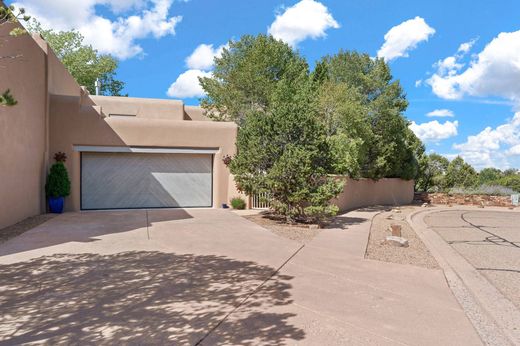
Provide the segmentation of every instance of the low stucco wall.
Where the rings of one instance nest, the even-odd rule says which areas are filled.
[[[403,205],[412,203],[414,195],[414,184],[413,180],[404,180],[396,178],[384,178],[379,180],[363,179],[356,180],[350,178],[346,178],[345,186],[343,192],[332,202],[337,205],[342,212],[358,208],[376,205]]]

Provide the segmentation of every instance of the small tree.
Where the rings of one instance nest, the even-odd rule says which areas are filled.
[[[419,162],[419,174],[416,180],[416,186],[417,190],[424,191],[428,192],[431,188],[436,188],[436,190],[441,190],[445,188],[445,176],[449,163],[448,159],[436,153],[433,153],[429,155],[423,155]]]
[[[237,141],[238,152],[230,164],[231,171],[234,175],[240,189],[251,195],[266,192],[272,197],[271,206],[275,212],[286,217],[287,221],[320,221],[337,213],[337,206],[330,206],[330,200],[341,192],[344,183],[327,175],[331,168],[332,159],[324,128],[318,120],[313,89],[307,74],[303,74],[298,84],[288,80],[281,80],[269,101],[271,105],[263,115],[253,114],[246,118],[238,134]]]

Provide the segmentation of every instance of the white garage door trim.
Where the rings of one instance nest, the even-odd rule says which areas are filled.
[[[73,147],[74,151],[79,152],[111,152],[115,153],[119,152],[124,153],[162,153],[195,154],[214,154],[218,152],[218,148],[196,149],[198,148],[182,148],[160,147],[135,147],[113,146],[91,146],[75,145]]]
[[[212,207],[213,203],[213,155],[205,153],[188,154],[154,152],[88,152],[81,152],[80,205],[81,210],[179,208]],[[141,159],[146,166],[138,166]],[[110,192],[104,196],[104,191]],[[132,171],[131,175],[124,174]],[[120,169],[115,168],[118,163]],[[113,187],[112,190],[106,187]]]

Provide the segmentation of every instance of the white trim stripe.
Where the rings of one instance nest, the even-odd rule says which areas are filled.
[[[93,152],[124,153],[160,153],[183,154],[214,154],[218,152],[218,148],[201,149],[191,148],[161,148],[157,147],[153,148],[143,147],[132,147],[110,146],[88,146],[76,145],[72,148],[77,152]]]

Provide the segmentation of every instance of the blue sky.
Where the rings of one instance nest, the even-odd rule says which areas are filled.
[[[197,104],[200,90],[196,84],[196,76],[211,73],[211,59],[229,39],[237,39],[244,34],[271,33],[291,44],[313,65],[321,56],[334,53],[341,49],[358,51],[385,58],[389,62],[395,78],[401,81],[410,104],[405,116],[413,122],[412,128],[425,142],[428,150],[450,156],[461,155],[478,168],[488,166],[520,168],[520,112],[520,73],[520,0],[491,1],[481,0],[432,1],[366,0],[362,1],[328,0],[218,0],[151,0],[24,0],[17,4],[25,7],[45,25],[57,29],[77,28],[95,48],[121,58],[117,77],[126,82],[125,92],[134,97],[181,98],[188,104]]]

